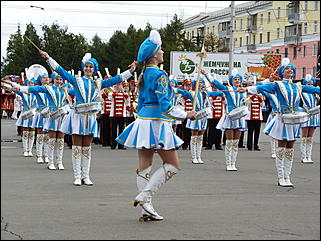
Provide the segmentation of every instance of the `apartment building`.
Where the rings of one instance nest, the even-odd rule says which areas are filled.
[[[235,6],[234,41],[234,53],[280,53],[284,57],[288,57],[293,64],[297,67],[297,74],[296,79],[303,79],[308,72],[314,76],[317,74],[317,65],[320,46],[320,1],[251,1]],[[218,11],[206,13],[201,13],[187,19],[183,20],[184,25],[185,37],[201,46],[203,40],[208,34],[213,33],[220,38],[223,42],[219,49],[228,49],[230,44],[231,24],[231,8],[226,8]]]

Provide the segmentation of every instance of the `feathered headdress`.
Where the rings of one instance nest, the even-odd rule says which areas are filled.
[[[98,72],[98,65],[99,67],[97,60],[94,58],[92,58],[91,53],[86,53],[83,58],[82,61],[82,69],[84,69],[85,64],[88,63],[92,64],[94,68],[94,74]]]
[[[138,53],[137,61],[140,63],[143,63],[144,61],[148,62],[151,58],[155,56],[161,47],[161,45],[162,43],[160,34],[155,30],[151,30],[150,35],[149,37],[144,40],[144,41],[140,46]]]
[[[229,78],[228,84],[232,86],[233,84],[233,82],[234,78],[239,77],[240,79],[241,84],[243,82],[243,78],[239,73],[238,75],[238,71],[235,67],[231,72],[231,76]]]
[[[314,85],[316,83],[316,79],[312,77],[312,75],[311,74],[307,74],[304,80],[303,79],[303,84],[313,83]]]
[[[292,78],[294,78],[296,74],[296,69],[294,65],[290,63],[290,62],[289,58],[283,58],[281,62],[281,66],[278,69],[278,74],[281,79],[283,79],[283,72],[287,67],[291,67],[293,71],[293,75]]]

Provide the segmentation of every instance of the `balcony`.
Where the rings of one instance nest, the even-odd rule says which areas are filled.
[[[256,51],[256,45],[254,44],[251,44],[247,45],[247,51]]]
[[[300,14],[296,12],[297,13],[290,13],[288,17],[288,21],[291,23],[298,23],[300,20]]]
[[[295,35],[291,36],[286,36],[284,39],[284,44],[298,44],[302,42],[302,36],[298,35]]]
[[[250,33],[256,33],[257,29],[257,25],[249,25],[247,28],[247,32]]]
[[[219,31],[219,38],[230,38],[230,30],[221,30],[223,31]]]

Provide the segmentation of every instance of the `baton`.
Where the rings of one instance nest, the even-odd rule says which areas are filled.
[[[39,51],[42,51],[26,36],[25,36],[26,39]]]

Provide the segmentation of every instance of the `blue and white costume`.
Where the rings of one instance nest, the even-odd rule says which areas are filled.
[[[173,106],[178,106],[182,108],[184,108],[184,106],[182,106],[181,101],[181,95],[175,91],[174,92],[174,93],[172,97],[171,102]],[[177,88],[178,87],[178,83],[176,79],[172,76],[169,76],[169,78],[170,82],[174,82],[175,83],[175,87],[173,88]],[[171,123],[174,125],[182,124],[182,121],[180,120],[175,120]]]
[[[284,124],[282,120],[282,114],[302,110],[299,106],[300,98],[300,92],[311,93],[311,94],[320,93],[320,88],[311,86],[303,86],[299,83],[295,84],[290,80],[283,79],[283,72],[291,67],[292,71],[292,75],[291,78],[295,78],[296,68],[288,61],[290,60],[286,58],[282,60],[282,66],[278,68],[278,75],[283,80],[272,83],[258,86],[247,87],[248,92],[255,94],[265,92],[274,93],[279,101],[280,105],[280,112],[269,122],[264,131],[270,136],[276,139],[286,141],[295,141],[300,136],[300,125],[298,124],[292,125]],[[293,186],[290,180],[290,176],[293,162],[293,158],[294,148],[287,148],[278,146],[276,152],[276,165],[278,177],[278,185],[283,186]]]
[[[302,134],[301,141],[300,149],[301,151],[301,162],[304,163],[313,163],[312,156],[313,139],[313,135],[311,136],[303,136]],[[302,93],[302,99],[301,99],[303,106],[304,111],[309,112],[310,109],[317,107],[318,102],[319,100],[315,94],[306,93]],[[313,128],[320,127],[320,113],[317,114],[311,115],[310,114],[309,120],[305,123],[301,124],[301,128]],[[311,84],[315,85],[316,84],[316,80],[309,74],[308,73],[303,81],[304,86],[305,85],[307,84]]]
[[[22,117],[23,112],[28,111],[29,111],[36,108],[37,103],[35,95],[31,94],[30,95],[23,93],[19,91],[14,91],[17,95],[21,96],[23,105],[23,109],[21,114],[16,122],[16,125],[19,126],[27,128],[32,128],[33,118],[25,119],[25,121]],[[26,130],[23,130],[22,137],[23,153],[25,157],[32,156],[33,156],[32,151],[32,149],[35,137],[35,132],[34,130],[30,131]]]

